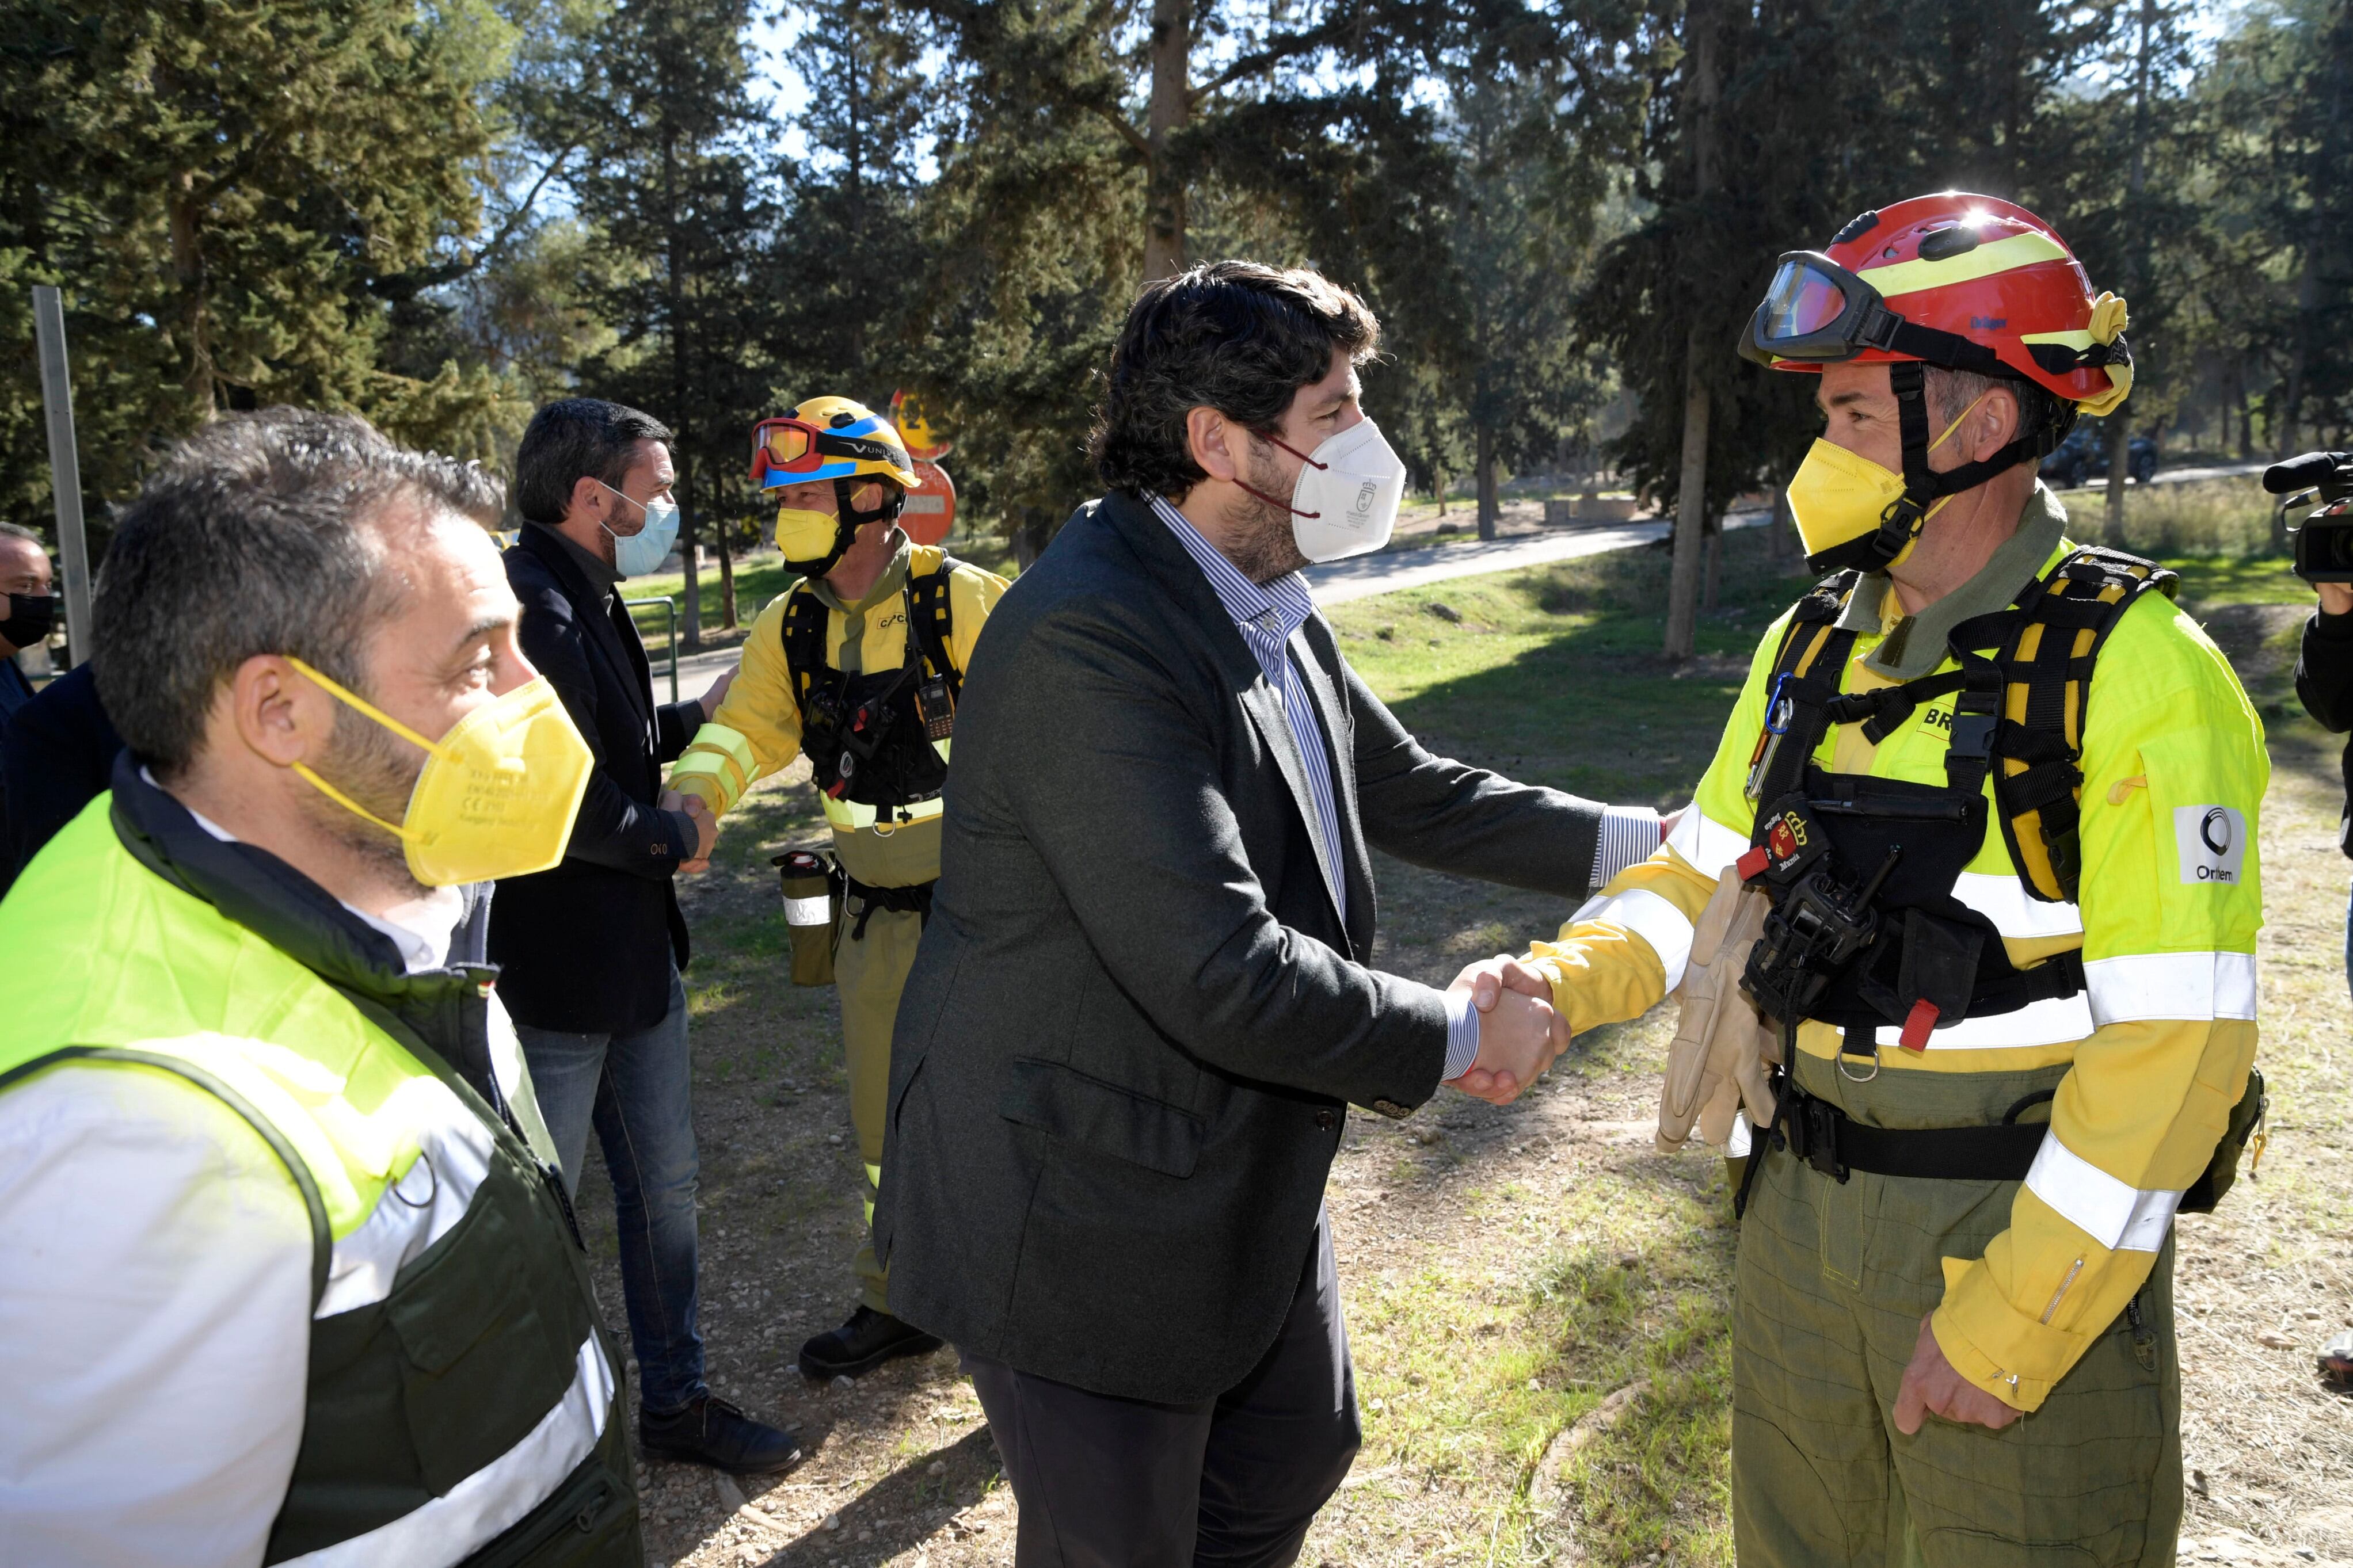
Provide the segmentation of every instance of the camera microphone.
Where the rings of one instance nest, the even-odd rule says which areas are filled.
[[[2269,466],[2263,474],[2262,486],[2269,494],[2283,495],[2311,488],[2321,488],[2326,492],[2337,488],[2329,481],[2346,482],[2340,476],[2353,461],[2353,455],[2316,450]]]

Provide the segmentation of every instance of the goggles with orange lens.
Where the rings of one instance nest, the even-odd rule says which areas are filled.
[[[885,441],[840,435],[786,416],[764,420],[754,426],[752,481],[764,489],[816,479],[848,476],[859,461],[898,466],[901,455]]]

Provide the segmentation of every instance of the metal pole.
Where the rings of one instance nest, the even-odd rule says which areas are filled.
[[[55,524],[63,566],[65,604],[69,642],[67,668],[88,658],[91,609],[91,584],[79,481],[65,331],[59,290],[52,286],[35,285],[32,293],[53,488]]]
[[[638,608],[659,605],[664,610],[669,647],[669,677],[671,704],[680,701],[680,659],[678,632],[679,605],[677,598],[665,596],[628,600],[624,602],[633,617]]]

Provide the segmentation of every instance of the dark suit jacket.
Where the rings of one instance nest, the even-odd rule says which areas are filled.
[[[2353,730],[2353,616],[2332,616],[2316,608],[2304,627],[2295,673],[2295,687],[2303,707],[2324,728],[2338,734]],[[2347,803],[2340,820],[2340,848],[2353,857],[2353,742],[2348,742],[2340,762]]]
[[[1448,1011],[1439,990],[1367,968],[1376,917],[1366,845],[1423,866],[1581,899],[1588,890],[1601,807],[1430,755],[1350,670],[1320,616],[1293,639],[1333,755],[1348,910],[1344,930],[1323,878],[1303,770],[1274,691],[1198,567],[1144,502],[1117,492],[1079,512],[993,613],[963,687],[934,908],[898,1014],[878,1226],[896,1313],[974,1352],[1099,1393],[1165,1402],[1201,1401],[1238,1384],[1273,1341],[1299,1278],[1349,1102],[1401,1115],[1436,1091],[1447,1049]]]
[[[500,995],[516,1023],[543,1028],[583,1032],[622,1032],[649,1027],[668,1010],[671,963],[683,970],[689,960],[689,934],[671,884],[676,867],[693,847],[681,815],[660,810],[661,767],[685,750],[702,717],[699,703],[655,704],[648,656],[617,594],[608,611],[601,605],[605,595],[554,533],[528,525],[504,557],[509,582],[521,603],[520,643],[526,657],[552,682],[596,760],[563,862],[546,872],[500,881],[491,918],[489,956],[501,966]]]
[[[47,685],[0,727],[0,820],[5,820],[5,843],[0,845],[0,890],[60,828],[109,786],[114,760],[124,745],[98,700],[92,665],[86,661]]]

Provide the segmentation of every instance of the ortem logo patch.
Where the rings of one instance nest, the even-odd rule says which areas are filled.
[[[2226,805],[2181,805],[2173,811],[2180,879],[2183,883],[2235,885],[2240,882],[2248,834],[2243,814]]]

